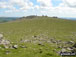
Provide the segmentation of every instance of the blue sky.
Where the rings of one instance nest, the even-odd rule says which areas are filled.
[[[0,0],[0,16],[3,17],[19,17],[31,15],[37,15],[35,14],[40,15],[45,15],[52,16],[65,17],[76,17],[76,0],[69,0],[71,1],[67,0]]]
[[[62,0],[52,0],[53,6],[58,6],[61,2],[62,4]]]

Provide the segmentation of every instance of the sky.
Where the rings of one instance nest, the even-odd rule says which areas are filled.
[[[0,0],[0,17],[19,17],[31,15],[39,15],[37,16],[46,15],[52,17],[52,16],[63,17],[71,17],[75,18],[76,16],[76,0]]]

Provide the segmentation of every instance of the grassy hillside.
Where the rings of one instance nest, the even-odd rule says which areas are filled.
[[[27,19],[25,18],[18,20],[9,22],[3,23],[0,24],[0,33],[4,34],[5,39],[11,40],[10,41],[18,44],[18,45],[22,44],[20,45],[24,45],[28,48],[23,48],[23,49],[19,47],[20,48],[13,50],[15,49],[3,49],[1,50],[0,48],[0,56],[3,57],[61,57],[56,53],[52,51],[56,48],[56,45],[53,43],[44,42],[47,41],[49,41],[51,39],[59,40],[64,41],[76,41],[76,21],[61,19],[56,18],[44,17],[36,17],[31,19]],[[41,39],[44,39],[42,40],[42,42],[44,46],[39,45],[37,44],[40,43],[35,41],[40,39],[33,39],[37,37],[38,37]],[[21,43],[20,42],[21,39],[26,40],[31,40],[35,42],[29,43],[31,42]],[[7,51],[5,50],[9,50],[11,53],[7,55],[4,51]],[[44,41],[43,40],[46,40]]]

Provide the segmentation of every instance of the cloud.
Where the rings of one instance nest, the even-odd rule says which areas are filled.
[[[74,7],[75,9],[76,5],[76,0],[63,0],[63,3],[68,6],[70,7]]]
[[[30,9],[33,5],[33,3],[28,0],[10,0],[10,2],[14,5],[16,5],[20,7],[20,10],[26,10]]]
[[[29,9],[32,9],[33,7],[33,3],[28,0],[7,0],[9,1],[4,1],[0,2],[0,8],[5,9],[9,8],[8,9],[6,12],[21,11],[21,10],[25,11]],[[9,11],[9,9],[10,9],[10,10]]]
[[[75,8],[65,7],[52,7],[49,9],[45,10],[41,10],[41,14],[42,13],[45,15],[52,16],[65,17],[76,17],[76,9]]]
[[[51,0],[37,0],[37,2],[39,2],[42,7],[48,7],[52,6],[52,4]]]
[[[66,17],[76,17],[76,7],[75,9],[76,4],[76,0],[61,0],[64,1],[58,4],[58,5],[54,7],[53,4],[52,0],[37,0],[37,2],[35,3],[39,3],[37,4],[34,3],[36,2],[31,2],[31,0],[7,0],[9,1],[3,0],[5,1],[0,1],[0,10],[3,9],[8,9],[3,11],[6,13],[10,13],[14,14],[15,13],[19,13],[23,15],[22,13],[26,13],[25,12],[30,14],[27,14],[27,15],[39,13],[37,14],[42,15],[45,14],[43,15],[53,16]],[[60,0],[55,0],[57,4],[57,1],[62,1]]]
[[[39,9],[40,8],[39,5],[35,5],[34,8],[35,9]]]
[[[14,7],[6,2],[0,2],[0,8],[4,9],[8,8],[6,9],[16,9]]]
[[[15,9],[11,10],[13,9],[9,10],[6,10],[5,13],[10,13],[19,12],[20,10]]]
[[[28,0],[9,0],[11,4],[12,2],[13,5],[17,5],[22,7],[27,6],[33,6],[33,3]]]

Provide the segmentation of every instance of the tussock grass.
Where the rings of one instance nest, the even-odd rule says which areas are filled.
[[[14,42],[18,44],[22,44],[18,42],[20,42],[20,39],[33,39],[32,36],[44,35],[48,37],[49,38],[53,38],[59,40],[65,41],[69,41],[71,40],[76,41],[76,21],[61,19],[56,18],[44,17],[35,17],[37,18],[28,19],[24,18],[19,20],[9,22],[3,23],[0,24],[0,33],[4,34],[5,39],[7,39],[11,41],[12,42]],[[55,47],[51,46],[54,44],[45,43],[44,42],[45,46],[40,46],[36,44],[32,43],[22,43],[27,46],[27,48],[23,48],[23,49],[19,47],[19,48],[15,50],[13,49],[8,49],[9,50],[10,52],[11,53],[7,55],[6,53],[5,55],[5,52],[7,49],[3,49],[4,50],[0,49],[0,56],[5,57],[60,57],[60,56],[52,51]],[[41,52],[40,50],[41,48]]]

